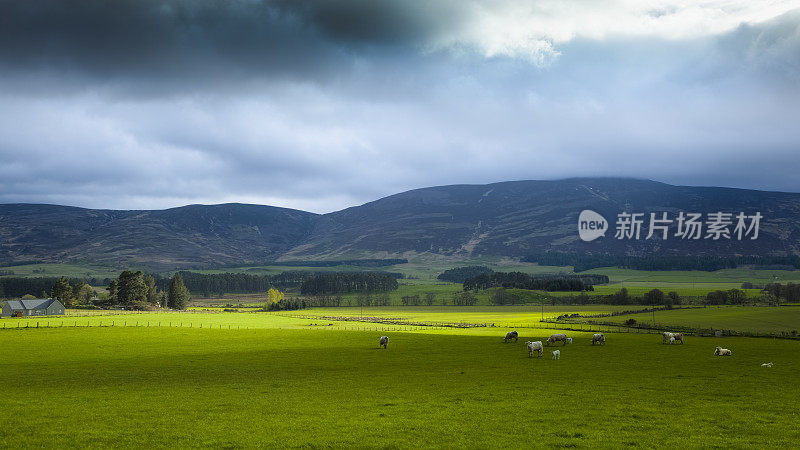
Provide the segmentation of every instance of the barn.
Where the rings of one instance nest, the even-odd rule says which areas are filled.
[[[65,315],[65,306],[56,299],[24,299],[22,300],[7,300],[2,303],[2,311],[0,314],[1,317],[22,317],[33,316],[56,315]]]

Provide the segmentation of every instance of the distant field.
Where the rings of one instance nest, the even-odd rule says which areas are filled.
[[[659,311],[655,313],[655,324],[685,326],[699,328],[706,328],[725,329],[741,331],[756,331],[763,332],[778,331],[789,332],[793,330],[800,332],[800,307],[792,306],[770,307],[745,307],[721,306],[698,309]],[[631,318],[642,324],[651,324],[653,320],[653,315],[649,313],[643,313],[597,319],[604,321],[621,323]]]
[[[594,292],[587,292],[588,295],[607,295],[619,292],[623,287],[627,289],[630,296],[641,297],[646,293],[654,289],[658,289],[666,293],[673,291],[678,293],[681,297],[704,297],[711,291],[719,290],[740,289],[740,284],[732,284],[714,283],[693,285],[686,283],[657,283],[650,285],[643,285],[634,282],[629,283],[594,286]],[[761,289],[743,289],[747,296],[755,299],[761,295]],[[572,296],[580,294],[576,292],[551,292],[550,295],[559,296]]]
[[[516,306],[498,307],[486,306],[464,307],[369,307],[317,308],[294,311],[270,312],[223,312],[214,307],[211,311],[157,312],[107,311],[103,313],[96,311],[68,310],[68,315],[63,317],[45,316],[26,318],[0,318],[0,328],[31,327],[67,327],[172,327],[253,329],[260,328],[305,328],[322,325],[322,316],[353,316],[398,318],[407,321],[435,323],[440,322],[495,323],[497,327],[510,325],[521,326],[543,326],[537,322],[542,318],[551,318],[565,313],[588,312],[606,312],[637,309],[641,306],[596,306]],[[365,323],[326,321],[337,327],[349,328],[375,326]],[[295,318],[291,316],[312,316],[320,319]],[[498,330],[488,330],[488,334],[499,334]]]
[[[562,359],[528,358],[523,340],[546,338],[548,330],[532,330],[517,343],[503,344],[495,330],[458,330],[410,333],[316,329],[263,329],[247,330],[168,328],[103,328],[0,330],[0,346],[13,354],[0,362],[0,379],[15,380],[12,391],[0,396],[0,409],[7,419],[0,429],[0,447],[345,447],[459,447],[708,448],[795,447],[800,437],[795,410],[800,403],[798,341],[726,338],[722,342],[735,356],[722,358],[711,355],[718,339],[696,337],[682,346],[662,345],[657,335],[609,334],[606,346],[590,346],[588,334],[570,332],[576,343],[560,348]],[[390,335],[389,349],[377,349],[378,336]],[[772,370],[758,367],[767,360],[776,363]],[[240,317],[266,317],[262,314],[239,314]]]
[[[713,272],[697,271],[646,271],[623,269],[609,267],[593,269],[581,273],[595,273],[608,275],[612,283],[626,283],[630,282],[649,283],[729,283],[740,284],[746,281],[757,283],[766,283],[775,281],[783,283],[790,281],[800,281],[800,270],[791,271],[777,270],[725,269]]]
[[[0,267],[0,271],[7,271],[13,273],[3,276],[28,277],[56,277],[65,276],[71,278],[96,278],[99,280],[106,278],[116,278],[121,271],[106,267],[93,266],[89,265],[63,264],[31,264],[27,265]]]

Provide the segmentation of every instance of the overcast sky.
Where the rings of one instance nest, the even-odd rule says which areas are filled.
[[[128,0],[0,0],[0,202],[53,203],[97,208],[154,209],[194,203],[248,202],[326,213],[413,188],[436,185],[587,176],[629,176],[687,185],[714,185],[800,192],[800,0],[770,1],[423,0],[388,1]]]

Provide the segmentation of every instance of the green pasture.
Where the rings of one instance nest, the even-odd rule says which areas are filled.
[[[710,306],[705,308],[695,309],[682,309],[655,312],[655,321],[657,325],[663,325],[684,326],[696,328],[710,328],[743,331],[772,332],[790,332],[794,330],[800,332],[800,306],[761,307],[717,306]],[[621,323],[631,318],[642,324],[653,324],[653,313],[640,313],[596,319],[601,321]]]
[[[368,317],[389,318],[412,322],[439,323],[467,323],[494,324],[498,327],[510,325],[515,326],[541,326],[540,319],[551,319],[563,314],[571,314],[575,313],[590,314],[610,313],[615,311],[636,310],[645,307],[633,305],[620,306],[614,305],[594,305],[572,306],[561,305],[525,306],[511,306],[437,307],[396,307],[386,308],[380,307],[318,308],[296,311],[286,311],[285,315],[299,315],[321,317],[334,317],[338,316],[355,317]]]
[[[526,327],[541,327],[540,318],[552,318],[565,313],[603,313],[643,308],[639,306],[620,306],[598,305],[576,306],[547,306],[542,307],[536,306],[516,306],[498,307],[486,306],[464,307],[366,307],[316,308],[293,311],[267,312],[256,311],[236,312],[225,312],[218,308],[200,308],[196,310],[181,312],[175,311],[153,312],[68,310],[67,316],[47,316],[0,319],[0,330],[13,328],[94,327],[152,327],[227,329],[255,329],[278,328],[284,329],[329,327],[348,330],[368,329],[381,330],[398,328],[357,321],[338,321],[324,318],[342,316],[354,318],[371,317],[390,318],[400,322],[424,323],[434,325],[441,323],[476,323],[490,325],[489,329],[472,331],[497,335],[506,332],[495,328],[509,326]],[[407,326],[399,328],[406,331],[431,331],[424,327]]]
[[[12,273],[2,276],[25,277],[58,277],[65,276],[69,278],[96,278],[99,280],[106,278],[116,278],[123,269],[117,269],[99,266],[78,264],[46,263],[0,267],[0,271]]]
[[[0,398],[0,407],[6,420],[0,430],[0,447],[311,447],[492,448],[567,447],[590,448],[701,448],[794,447],[800,438],[798,419],[800,364],[797,341],[737,338],[695,338],[682,345],[662,345],[658,335],[608,334],[606,346],[590,346],[588,334],[574,333],[575,343],[561,348],[561,360],[528,357],[523,340],[546,338],[547,330],[532,330],[516,343],[503,344],[500,338],[462,330],[390,334],[389,349],[377,349],[379,333],[320,329],[274,329],[102,328],[0,329],[0,342],[6,355],[0,362],[0,378],[7,381],[6,392]],[[732,349],[733,357],[712,356],[715,344]],[[759,367],[765,361],[775,362],[772,370]]]

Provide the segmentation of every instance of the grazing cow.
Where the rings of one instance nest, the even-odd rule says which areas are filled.
[[[506,343],[510,340],[513,339],[516,343],[518,339],[518,332],[516,331],[511,331],[507,333],[504,339],[504,343]]]
[[[765,363],[761,364],[761,368],[762,367],[770,368],[773,367],[773,363],[771,362],[767,363]]]
[[[662,343],[666,343],[670,342],[670,338],[674,336],[674,334],[670,332],[666,332],[666,331],[661,335],[663,336]]]
[[[554,334],[550,336],[547,340],[547,345],[554,344],[555,342],[562,341],[565,346],[567,342],[567,338],[566,334],[561,333],[563,334]]]
[[[529,356],[530,358],[535,350],[538,354],[538,357],[541,357],[543,352],[543,346],[541,341],[529,341],[526,343],[527,345]]]
[[[605,339],[604,334],[600,333],[594,333],[592,339],[592,346],[596,343],[603,345],[605,344]]]
[[[555,360],[560,359],[560,354],[561,354],[560,350],[555,350],[551,352],[552,354],[552,358]]]
[[[682,333],[674,333],[673,336],[675,342],[680,341],[681,344],[685,343],[684,342],[683,335]]]
[[[386,336],[382,336],[379,341],[379,347],[383,346],[383,348],[387,348],[389,338]]]
[[[717,346],[715,350],[714,355],[719,356],[732,356],[732,353],[730,349],[722,348],[718,346]]]
[[[566,343],[571,344],[572,344],[573,340],[570,336],[569,338],[568,336],[567,341]]]

